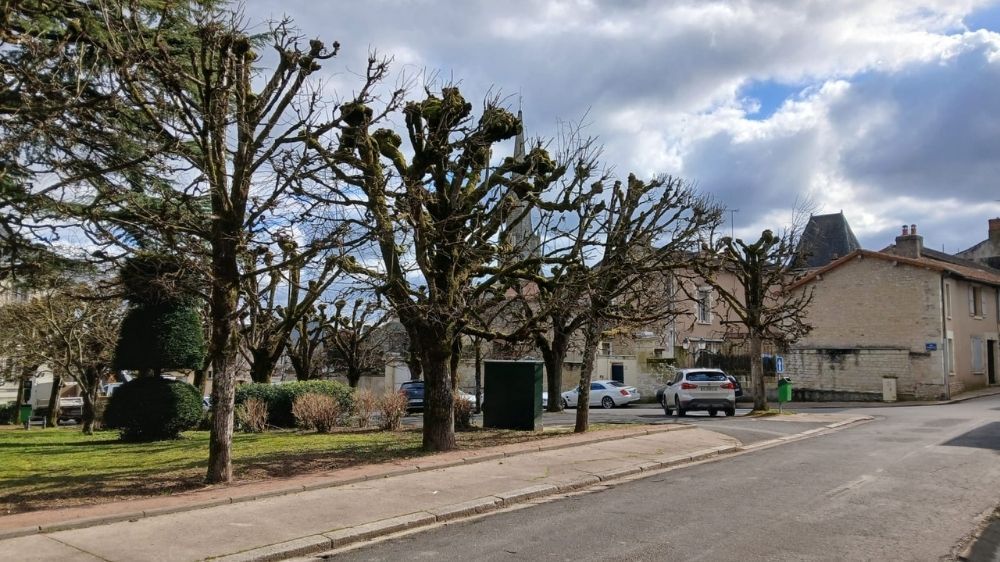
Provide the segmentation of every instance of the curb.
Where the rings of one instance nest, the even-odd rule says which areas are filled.
[[[422,511],[352,527],[344,528],[210,559],[219,562],[265,562],[312,554],[416,528],[507,508],[539,498],[578,491],[597,484],[618,480],[641,473],[670,468],[744,450],[740,445],[714,447],[660,461],[583,477],[575,481],[558,486],[552,485],[538,485],[476,499],[430,511]]]
[[[624,435],[609,437],[594,433],[592,438],[566,443],[554,443],[529,446],[517,451],[501,452],[465,457],[455,461],[437,464],[429,463],[400,468],[377,474],[361,476],[328,482],[317,482],[262,492],[198,502],[182,505],[67,520],[49,525],[36,525],[5,530],[0,530],[0,541],[24,536],[85,528],[99,525],[128,521],[136,521],[143,518],[184,512],[292,494],[302,492],[354,484],[370,480],[406,475],[414,473],[483,462],[530,453],[555,450],[626,438],[680,430],[693,429],[694,425],[663,424],[662,427],[651,427]]]
[[[1000,555],[1000,519],[996,518],[996,509],[991,509],[983,519],[978,528],[969,539],[964,548],[955,556],[956,561],[981,562],[997,560]]]

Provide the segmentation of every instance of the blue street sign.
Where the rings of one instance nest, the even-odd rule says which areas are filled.
[[[775,367],[776,373],[784,373],[783,356],[777,355],[775,357]]]
[[[926,343],[925,346],[925,351],[928,352],[937,351],[937,343]]]

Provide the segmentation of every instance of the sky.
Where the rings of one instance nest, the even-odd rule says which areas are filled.
[[[492,92],[502,93],[512,109],[522,108],[527,135],[553,139],[561,123],[579,123],[604,146],[602,161],[623,176],[631,172],[648,177],[664,173],[683,177],[733,211],[725,215],[738,237],[755,238],[765,228],[782,229],[798,209],[809,208],[816,214],[843,212],[864,248],[877,250],[891,243],[903,224],[917,224],[927,247],[955,253],[987,238],[987,219],[1000,216],[1000,0],[748,0],[727,2],[634,0],[498,1],[365,0],[248,0],[243,7],[251,22],[290,16],[305,37],[341,43],[341,53],[322,68],[328,86],[346,97],[358,86],[370,51],[393,58],[394,77],[416,78],[417,85],[457,82],[470,101]]]

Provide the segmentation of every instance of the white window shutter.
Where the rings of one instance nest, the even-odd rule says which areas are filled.
[[[980,298],[980,304],[979,311],[982,316],[986,316],[986,290],[979,290]]]

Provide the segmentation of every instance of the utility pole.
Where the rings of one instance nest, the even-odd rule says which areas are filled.
[[[731,217],[731,238],[734,238],[734,219],[735,213],[739,212],[739,209],[731,209],[729,210]]]

